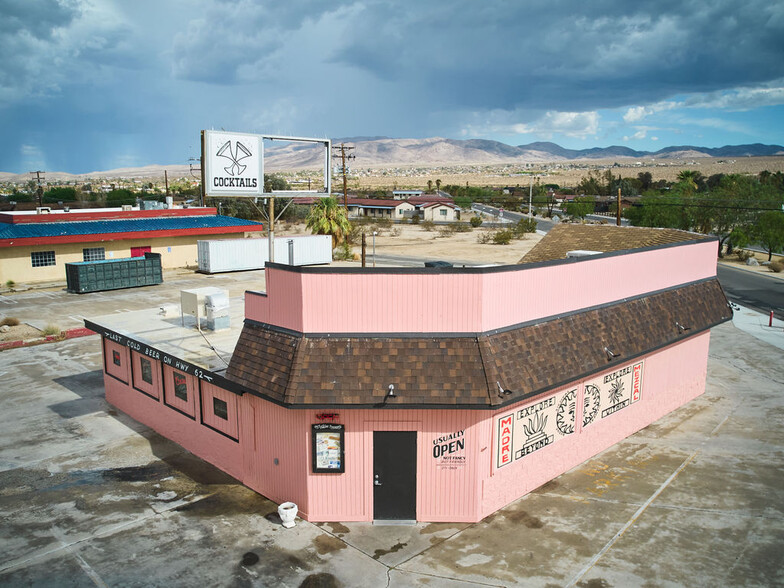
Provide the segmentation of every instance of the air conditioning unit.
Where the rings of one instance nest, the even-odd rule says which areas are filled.
[[[121,206],[123,212],[124,211],[132,211],[133,209],[133,207],[134,206],[125,204]]]
[[[37,207],[36,209],[36,213],[39,214],[47,214],[51,213],[51,207]]]

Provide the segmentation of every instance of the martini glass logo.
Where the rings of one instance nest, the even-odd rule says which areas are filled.
[[[229,160],[231,164],[223,169],[231,176],[241,175],[248,166],[239,163],[252,155],[248,148],[238,141],[235,141],[234,149],[232,149],[232,142],[229,140],[220,147],[216,154],[217,156],[225,158]]]

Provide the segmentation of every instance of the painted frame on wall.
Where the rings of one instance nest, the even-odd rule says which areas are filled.
[[[137,352],[131,351],[131,369],[132,387],[136,390],[160,403],[163,390],[163,378],[162,365],[160,361],[145,356]]]
[[[312,425],[312,473],[345,473],[344,438],[345,428],[342,424],[321,423]]]

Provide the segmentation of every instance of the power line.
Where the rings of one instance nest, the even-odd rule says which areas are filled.
[[[43,192],[42,183],[45,179],[45,177],[43,177],[44,171],[40,170],[36,171],[30,171],[30,175],[36,175],[37,187],[38,185],[36,192],[38,200],[38,206],[42,208],[42,196]]]
[[[346,209],[348,209],[347,202],[347,171],[346,160],[355,159],[355,155],[345,153],[354,149],[354,147],[346,145],[342,143],[340,145],[332,148],[338,151],[337,155],[341,158],[342,164],[343,193],[344,199],[344,205]]]

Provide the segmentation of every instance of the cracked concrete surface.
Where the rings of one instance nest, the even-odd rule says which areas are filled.
[[[0,586],[418,586],[441,587],[484,586],[771,586],[784,584],[784,399],[784,353],[738,330],[730,323],[713,329],[706,394],[477,524],[424,523],[408,526],[380,526],[364,523],[299,523],[292,530],[282,528],[273,503],[109,406],[104,400],[98,337],[90,337],[0,353],[0,408]]]

